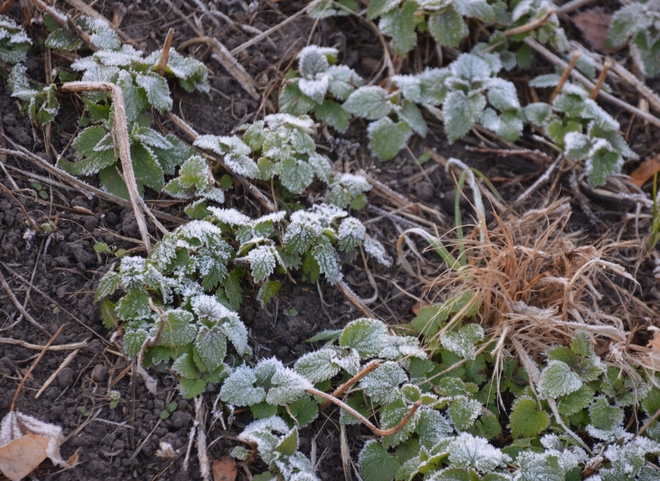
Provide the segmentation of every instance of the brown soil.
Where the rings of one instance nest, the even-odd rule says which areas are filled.
[[[43,346],[61,325],[67,325],[54,344],[87,343],[64,369],[60,367],[71,351],[49,351],[31,375],[17,401],[18,410],[62,427],[67,439],[62,448],[64,458],[79,450],[80,465],[63,472],[45,463],[35,474],[41,480],[178,480],[199,479],[194,447],[188,472],[182,467],[194,414],[193,405],[180,397],[169,373],[158,373],[159,395],[150,395],[132,369],[119,344],[101,322],[98,306],[93,300],[96,284],[116,258],[95,252],[92,246],[101,241],[114,248],[135,249],[140,235],[131,210],[55,185],[42,184],[46,199],[42,199],[32,183],[35,175],[48,177],[47,173],[12,157],[0,160],[7,169],[0,177],[4,188],[0,192],[0,270],[12,294],[41,327],[37,327],[23,317],[5,289],[0,290],[0,336]],[[210,96],[175,91],[175,111],[201,133],[227,134],[241,124],[258,119],[276,109],[276,94],[283,71],[291,66],[298,51],[308,43],[339,47],[341,60],[369,79],[380,69],[381,46],[373,30],[353,19],[315,21],[302,16],[236,57],[260,83],[274,89],[264,102],[254,101],[199,45],[183,53],[205,59],[212,72]],[[361,315],[333,288],[323,283],[319,290],[298,280],[298,285],[286,287],[268,310],[257,309],[249,301],[239,314],[249,328],[251,345],[257,358],[276,356],[288,365],[313,347],[303,341],[322,329],[337,329]],[[430,162],[421,168],[404,152],[388,164],[375,160],[366,149],[364,126],[357,121],[348,138],[358,144],[356,154],[347,159],[397,191],[436,210],[446,222],[426,216],[444,234],[453,226],[455,183],[444,170]],[[509,202],[526,189],[547,166],[544,162],[465,150],[482,143],[475,137],[449,146],[439,125],[429,118],[432,129],[427,139],[417,139],[410,148],[418,156],[424,147],[434,148],[446,158],[457,157],[486,174]],[[213,2],[237,24],[229,28],[223,19],[201,18],[204,34],[216,37],[231,50],[253,37],[238,27],[243,24],[265,31],[300,10],[300,3],[261,0],[242,9],[244,2]],[[166,2],[145,1],[129,3],[121,28],[148,52],[161,46],[168,27],[176,28],[175,46],[198,35]],[[566,195],[576,203],[570,229],[591,231],[594,238],[605,234],[634,239],[636,227],[625,220],[632,207],[574,194],[566,172],[550,196]],[[374,312],[390,323],[410,321],[415,297],[432,294],[398,267],[389,272],[372,267],[380,290]],[[321,460],[316,473],[324,480],[343,479],[336,414],[329,411],[301,433],[301,449],[309,454],[313,442]],[[43,133],[19,112],[4,80],[0,84],[1,125],[8,139],[46,159]],[[39,352],[0,341],[0,415],[8,410],[17,386]],[[57,121],[52,126],[50,141],[56,152],[66,152],[77,127],[75,105],[64,103]],[[217,422],[205,425],[211,445],[210,456],[215,459],[227,454],[233,438],[250,419],[239,414],[228,434]],[[660,146],[660,134],[635,122],[630,129],[630,145],[642,154]],[[641,287],[635,294],[649,304],[657,304],[659,297],[648,260],[635,268]],[[359,258],[346,268],[348,283],[364,298],[374,293]],[[398,232],[390,221],[382,217],[370,224],[393,255]],[[28,65],[31,78],[43,81],[43,51],[34,47]],[[351,454],[355,457],[363,445],[365,431],[350,426],[347,431]],[[257,214],[258,205],[238,191],[227,203]],[[181,454],[172,462],[155,456],[160,442],[168,442]],[[200,15],[191,2],[178,0],[173,3],[194,22]],[[114,1],[102,0],[93,4],[95,9],[112,19]],[[53,233],[33,234],[27,216],[38,225],[53,224]],[[173,400],[179,405],[168,419],[160,420],[161,411]],[[547,186],[532,196],[526,205],[531,208],[547,195]],[[419,63],[413,54],[401,71],[414,71]],[[108,392],[118,390],[121,402],[111,408]],[[55,372],[55,378],[38,398],[34,396]],[[22,18],[17,4],[8,12],[16,19]],[[371,210],[359,214],[364,221],[377,216]],[[179,215],[182,205],[167,207],[173,215]],[[216,396],[210,391],[204,397],[209,407]],[[626,132],[628,116],[621,115],[622,129]],[[465,219],[470,209],[467,200],[462,206]],[[163,120],[162,128],[176,130],[169,122]],[[380,200],[373,194],[369,200],[378,207]]]

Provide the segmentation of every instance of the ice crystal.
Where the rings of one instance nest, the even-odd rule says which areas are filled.
[[[342,220],[338,230],[337,240],[338,240],[340,249],[347,252],[352,250],[358,246],[363,242],[366,232],[366,228],[358,219],[351,217]]]
[[[544,369],[541,374],[540,381],[538,385],[538,392],[541,397],[551,397],[555,398],[560,396],[569,394],[576,391],[582,387],[583,383],[579,376],[564,362],[556,360],[551,360]]]
[[[194,313],[198,316],[200,320],[207,321],[214,323],[219,323],[234,319],[238,321],[238,315],[217,301],[216,296],[206,295],[200,295],[192,298],[191,301],[191,306]]]
[[[395,362],[388,361],[384,363],[360,381],[360,387],[363,388],[366,394],[371,397],[374,402],[381,404],[388,404],[393,402],[400,397],[399,386],[403,383],[408,381],[408,377],[405,371]]]
[[[145,260],[144,258],[133,256],[122,257],[120,263],[119,270],[124,288],[127,289],[138,289],[143,287],[144,282]]]
[[[293,402],[299,399],[305,394],[305,390],[313,387],[312,383],[292,369],[284,367],[281,364],[270,379],[270,388],[266,396],[266,402],[273,405],[282,406]]]
[[[250,218],[244,214],[235,209],[231,208],[228,209],[226,208],[208,207],[208,209],[211,213],[214,219],[223,224],[226,224],[232,226],[245,226],[250,225]]]
[[[340,368],[335,362],[335,354],[334,350],[328,349],[321,349],[321,350],[308,353],[299,358],[296,362],[294,366],[295,371],[303,376],[314,384],[333,378],[339,372]]]
[[[449,459],[452,465],[461,468],[472,468],[485,473],[493,470],[499,466],[511,461],[510,457],[488,443],[486,439],[466,433],[460,433],[449,447]]]
[[[362,359],[378,356],[387,343],[387,326],[382,322],[374,319],[362,318],[351,322],[344,328],[339,339],[339,344],[341,347],[355,349],[359,354]]]
[[[377,261],[381,264],[387,267],[391,266],[392,261],[385,249],[383,245],[377,240],[366,234],[363,247],[365,251]]]
[[[264,388],[253,386],[258,381],[252,370],[249,367],[241,366],[234,370],[224,382],[220,391],[219,398],[224,402],[237,406],[250,406],[261,402],[265,399],[266,393]]]
[[[268,245],[263,245],[252,249],[245,257],[237,260],[246,260],[249,262],[253,278],[257,282],[264,280],[273,273],[277,264],[277,252],[274,246]]]

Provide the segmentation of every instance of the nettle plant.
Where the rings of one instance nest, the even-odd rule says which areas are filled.
[[[36,89],[31,86],[27,74],[27,69],[24,64],[19,63],[14,66],[9,77],[8,83],[12,91],[12,97],[16,97],[25,103],[25,108],[29,117],[40,125],[44,125],[53,120],[59,111],[59,102],[56,96],[57,87],[54,83],[40,89]]]
[[[363,80],[355,71],[344,65],[336,65],[338,51],[333,48],[326,48],[315,46],[307,46],[298,54],[299,69],[288,72],[289,76],[300,75],[287,79],[279,95],[279,107],[281,112],[296,115],[304,115],[312,112],[317,118],[331,126],[340,132],[345,132],[349,126],[350,114],[342,108],[339,102],[344,102],[355,89],[363,84]]]
[[[227,341],[232,344],[235,360],[249,354],[247,331],[236,312],[240,308],[245,276],[249,270],[253,282],[261,284],[257,297],[264,308],[281,287],[280,281],[269,279],[276,273],[302,269],[305,278],[315,283],[321,274],[333,284],[341,279],[340,253],[349,254],[360,245],[382,263],[390,263],[381,244],[367,235],[362,223],[336,207],[320,204],[307,211],[299,211],[292,214],[282,236],[278,234],[277,226],[285,221],[285,212],[279,212],[253,220],[235,210],[209,207],[210,215],[206,220],[194,220],[164,236],[147,257],[123,257],[116,271],[112,269],[104,276],[97,290],[97,299],[102,301],[101,309],[105,323],[110,328],[122,327],[124,331],[123,342],[126,353],[132,358],[138,357],[145,366],[169,367],[179,376],[181,393],[189,399],[204,392],[207,382],[217,383],[230,371],[224,360],[228,354]],[[120,287],[124,293],[116,303],[108,298]]]
[[[300,194],[311,185],[316,177],[331,188],[326,199],[328,203],[343,208],[350,206],[356,209],[362,208],[366,203],[365,193],[371,189],[371,185],[361,176],[346,173],[340,174],[333,172],[332,164],[328,158],[316,152],[316,146],[312,136],[315,128],[314,120],[305,115],[297,117],[289,114],[273,114],[242,129],[242,136],[224,136],[202,135],[196,139],[194,145],[199,148],[211,151],[222,157],[226,166],[231,172],[253,179],[269,181],[277,179],[281,185],[292,194]]]
[[[11,64],[15,64],[24,61],[32,44],[31,40],[23,28],[10,17],[4,15],[0,15],[0,61]]]
[[[556,97],[551,105],[543,103],[528,104],[524,110],[528,121],[542,127],[549,138],[565,151],[566,158],[585,162],[589,183],[595,186],[604,184],[608,175],[620,172],[624,159],[634,159],[638,156],[632,151],[619,131],[619,123],[600,107],[596,103],[582,87],[567,82],[563,85],[562,90]],[[560,77],[557,73],[538,77],[529,82],[531,87],[557,87]]]
[[[611,25],[608,33],[607,42],[607,47],[621,47],[629,43],[634,50],[633,54],[639,57],[644,75],[649,78],[655,77],[660,74],[660,0],[649,0],[644,2],[638,1],[628,2],[613,15]]]

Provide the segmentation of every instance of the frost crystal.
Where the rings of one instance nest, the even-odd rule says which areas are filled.
[[[145,260],[144,258],[133,256],[123,257],[120,262],[119,271],[121,275],[122,283],[126,289],[138,289],[143,287],[144,282]]]
[[[350,217],[343,220],[339,226],[337,238],[341,250],[346,251],[350,251],[360,245],[364,239],[366,232],[366,228],[357,218]]]
[[[227,224],[231,226],[244,226],[250,224],[250,218],[244,214],[235,209],[229,209],[213,207],[208,207],[208,209],[216,220],[221,223]]]
[[[451,444],[449,448],[449,459],[453,466],[464,468],[473,468],[482,472],[487,472],[491,471],[497,467],[511,461],[510,457],[488,443],[486,439],[473,436],[467,433],[461,433]]]
[[[191,306],[194,312],[200,319],[217,323],[233,319],[238,319],[238,315],[218,302],[215,296],[205,295],[200,295],[191,299]]]
[[[366,394],[372,398],[374,402],[381,404],[388,404],[393,402],[400,397],[399,386],[403,383],[408,381],[408,377],[404,370],[395,362],[388,361],[363,378],[360,382],[360,386],[364,389]]]
[[[364,250],[377,261],[381,264],[387,267],[391,266],[392,262],[383,245],[377,240],[366,234],[364,241]]]

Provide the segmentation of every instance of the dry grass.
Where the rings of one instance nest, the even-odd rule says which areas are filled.
[[[514,352],[520,357],[524,354],[540,361],[551,346],[568,345],[577,331],[586,331],[591,335],[597,352],[606,364],[615,366],[633,375],[633,367],[641,366],[660,372],[660,365],[654,364],[647,348],[632,343],[636,329],[647,324],[654,311],[634,297],[634,291],[640,288],[634,278],[617,262],[621,251],[644,253],[643,242],[612,242],[604,240],[597,244],[581,244],[584,233],[566,233],[572,207],[567,202],[558,201],[542,210],[532,210],[517,218],[505,220],[497,218],[495,227],[485,232],[485,242],[464,238],[466,264],[455,271],[448,270],[428,284],[436,303],[469,289],[476,293],[474,301],[480,304],[479,319],[488,334],[497,341],[495,351],[499,359]],[[441,335],[453,326],[451,321],[436,335]]]

